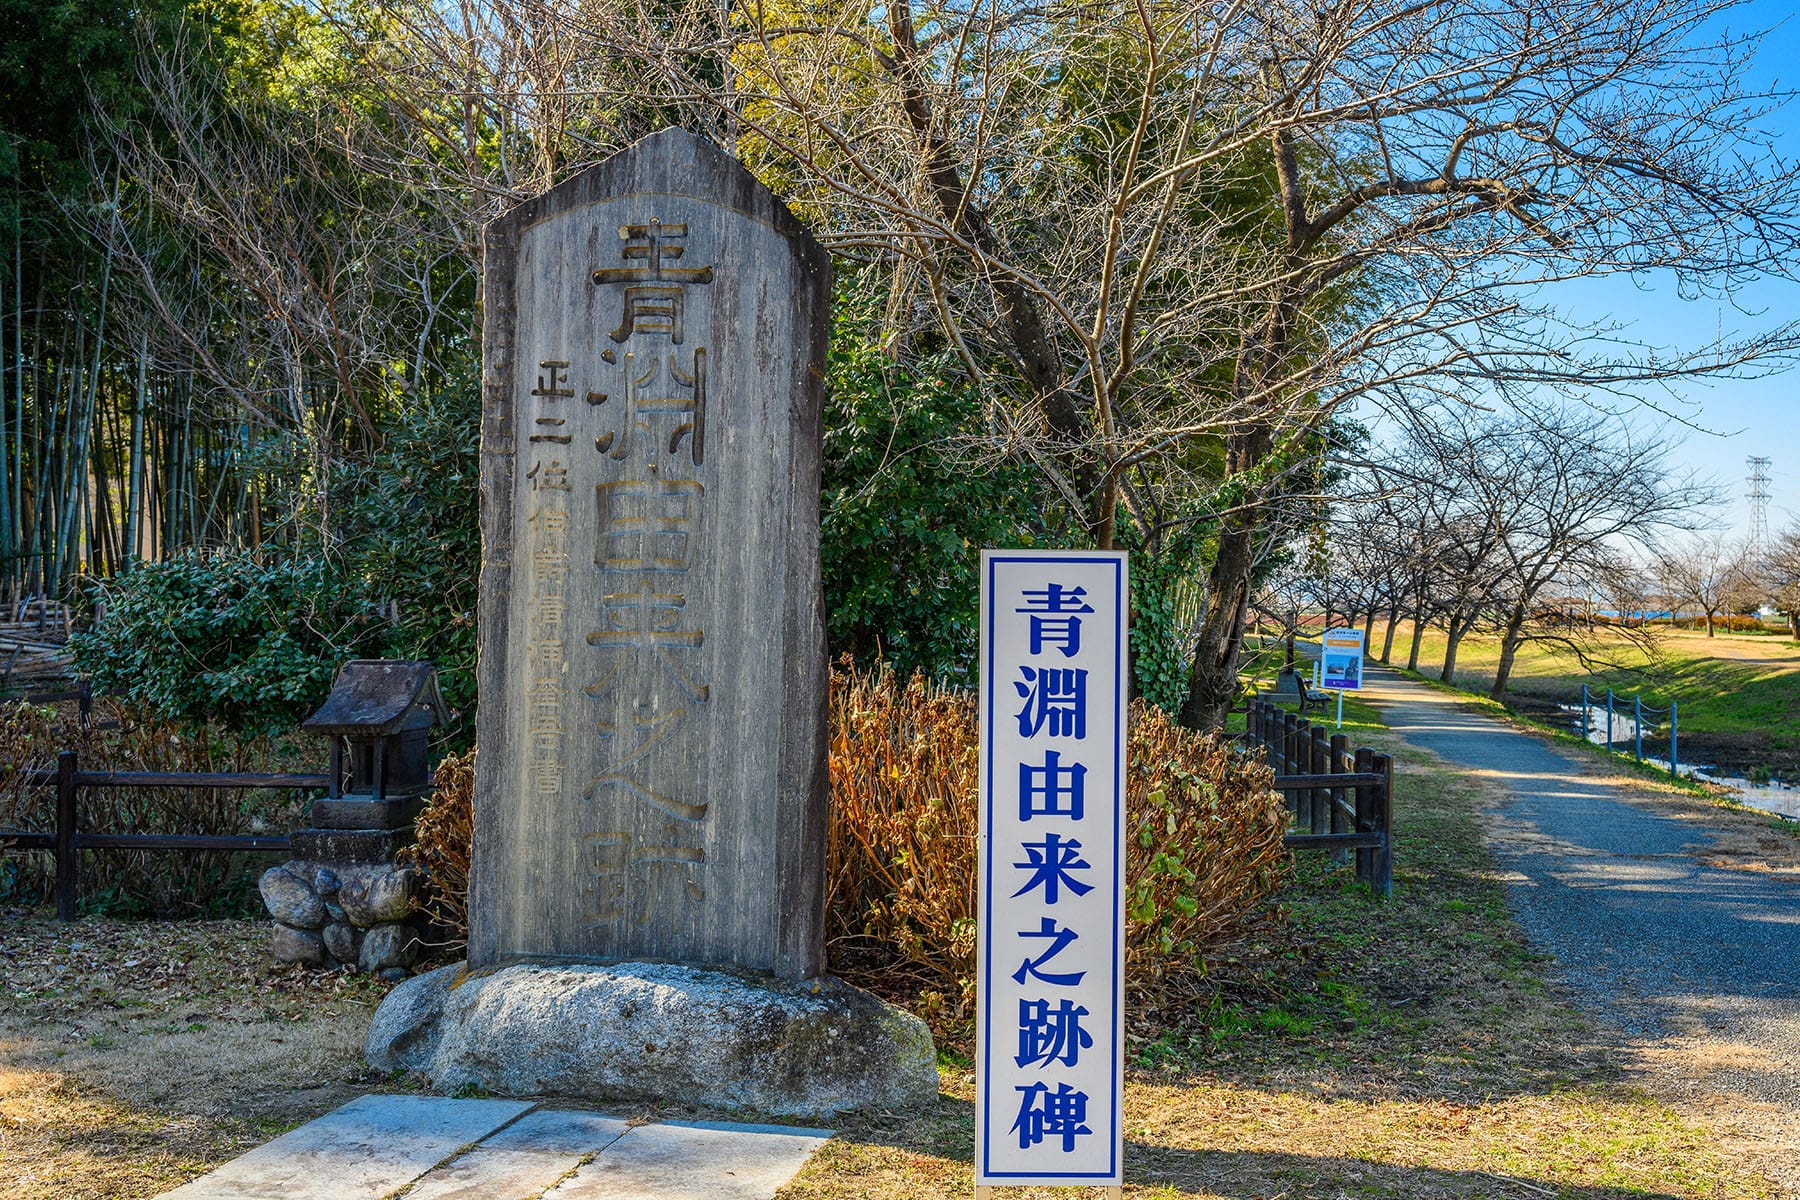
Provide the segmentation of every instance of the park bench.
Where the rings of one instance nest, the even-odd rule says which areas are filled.
[[[1297,702],[1296,712],[1304,712],[1309,708],[1322,708],[1326,698],[1322,692],[1309,688],[1301,675],[1290,669],[1285,669],[1279,674],[1274,690],[1264,694],[1268,699],[1278,702]]]

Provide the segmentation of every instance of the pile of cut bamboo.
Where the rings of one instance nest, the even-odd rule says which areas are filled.
[[[38,691],[73,678],[72,659],[66,645],[73,624],[70,610],[60,602],[34,597],[7,606],[0,622],[0,692]]]

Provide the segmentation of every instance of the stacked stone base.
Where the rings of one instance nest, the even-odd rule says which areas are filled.
[[[816,1119],[860,1108],[888,1108],[930,1102],[938,1093],[935,1052],[929,1030],[919,1018],[834,979],[794,982],[675,964],[631,962],[610,965],[521,963],[471,974],[463,963],[441,968],[395,987],[378,1010],[365,1044],[365,1057],[376,1069],[420,1071],[442,1092],[473,1086],[500,1096],[568,1095],[607,1099],[667,1099],[716,1108]]]
[[[419,953],[419,933],[409,919],[418,878],[415,870],[384,863],[351,863],[296,859],[266,871],[260,881],[261,896],[274,921],[272,950],[278,961],[321,967],[349,968],[395,980],[403,978]]]

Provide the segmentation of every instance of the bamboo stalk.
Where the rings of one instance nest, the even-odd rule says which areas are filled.
[[[7,409],[5,403],[4,369],[0,367],[0,595],[5,591],[5,566],[14,552],[13,528],[10,509],[11,491],[11,465],[8,449]],[[4,348],[4,306],[0,303],[0,348]],[[15,345],[17,342],[17,328],[23,322],[22,308],[14,313]],[[17,294],[17,265],[15,260],[15,297]]]
[[[144,468],[143,454],[144,422],[148,383],[148,337],[144,333],[140,338],[137,380],[132,414],[129,474],[127,484],[126,534],[121,566],[121,572],[129,572],[138,558],[143,495],[142,479]]]
[[[15,227],[14,296],[17,318],[13,326],[15,367],[14,394],[16,423],[14,427],[13,450],[15,456],[10,514],[12,519],[11,538],[14,555],[21,553],[24,530],[21,514],[25,412],[24,390],[25,364],[22,337],[24,314],[22,299],[23,268],[22,247],[22,222]],[[6,562],[3,568],[5,581],[13,586],[13,591],[22,590],[23,560],[15,558]],[[4,453],[6,448],[0,445],[0,453]]]
[[[60,591],[68,566],[70,551],[79,547],[72,544],[84,524],[81,518],[88,506],[88,462],[90,447],[90,435],[98,390],[109,296],[113,251],[110,239],[104,260],[91,366],[88,373],[86,390],[81,402],[79,423],[72,428],[72,446],[68,463],[69,472],[65,477],[62,517],[57,536],[54,576],[55,584]],[[118,187],[115,179],[114,200],[116,210]]]

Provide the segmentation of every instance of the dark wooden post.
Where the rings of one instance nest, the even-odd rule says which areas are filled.
[[[1310,773],[1311,747],[1311,722],[1303,718],[1297,718],[1295,729],[1293,774],[1304,775]],[[1302,788],[1297,792],[1298,804],[1298,815],[1307,832],[1315,832],[1313,812],[1313,794],[1311,788]]]
[[[77,830],[78,814],[76,781],[77,753],[66,749],[58,755],[56,790],[56,835],[54,885],[57,919],[61,921],[72,921],[76,919],[79,858],[77,848]]]
[[[1331,832],[1332,824],[1330,812],[1332,790],[1328,787],[1316,787],[1313,791],[1313,810],[1312,823],[1314,833],[1325,834]],[[1330,773],[1329,758],[1329,743],[1327,735],[1322,726],[1316,725],[1311,729],[1310,744],[1311,771],[1316,774],[1326,774]]]
[[[1345,769],[1344,765],[1348,742],[1347,736],[1338,733],[1331,736],[1329,745],[1328,770],[1330,774],[1342,774]],[[1344,799],[1342,788],[1333,788],[1330,793],[1330,833],[1337,834],[1346,832],[1348,826],[1343,812],[1342,803]]]
[[[1294,713],[1283,711],[1281,718],[1281,745],[1276,774],[1290,775],[1295,773],[1295,767],[1298,717]],[[1288,792],[1289,807],[1295,819],[1300,816],[1303,793],[1297,790]]]
[[[1310,720],[1302,719],[1298,725],[1296,774],[1307,775],[1315,774],[1314,753],[1314,730]],[[1303,803],[1302,813],[1307,832],[1314,834],[1319,832],[1317,790],[1309,786],[1301,791]]]
[[[1384,839],[1376,862],[1375,890],[1385,897],[1391,897],[1393,886],[1393,843],[1394,833],[1392,816],[1393,798],[1393,763],[1390,755],[1380,754],[1374,757],[1373,769],[1384,777],[1378,791],[1376,817]]]
[[[1310,722],[1296,714],[1290,741],[1291,747],[1289,773],[1299,775],[1307,774],[1308,750],[1310,742]],[[1304,827],[1311,833],[1311,794],[1309,789],[1301,788],[1294,793],[1296,822]]]
[[[1355,832],[1362,833],[1373,832],[1375,817],[1375,787],[1363,783],[1355,788]],[[1358,881],[1373,886],[1376,865],[1377,851],[1371,848],[1359,848],[1356,852],[1356,876]],[[1374,752],[1368,747],[1360,747],[1355,752],[1353,768],[1357,774],[1372,774]]]

